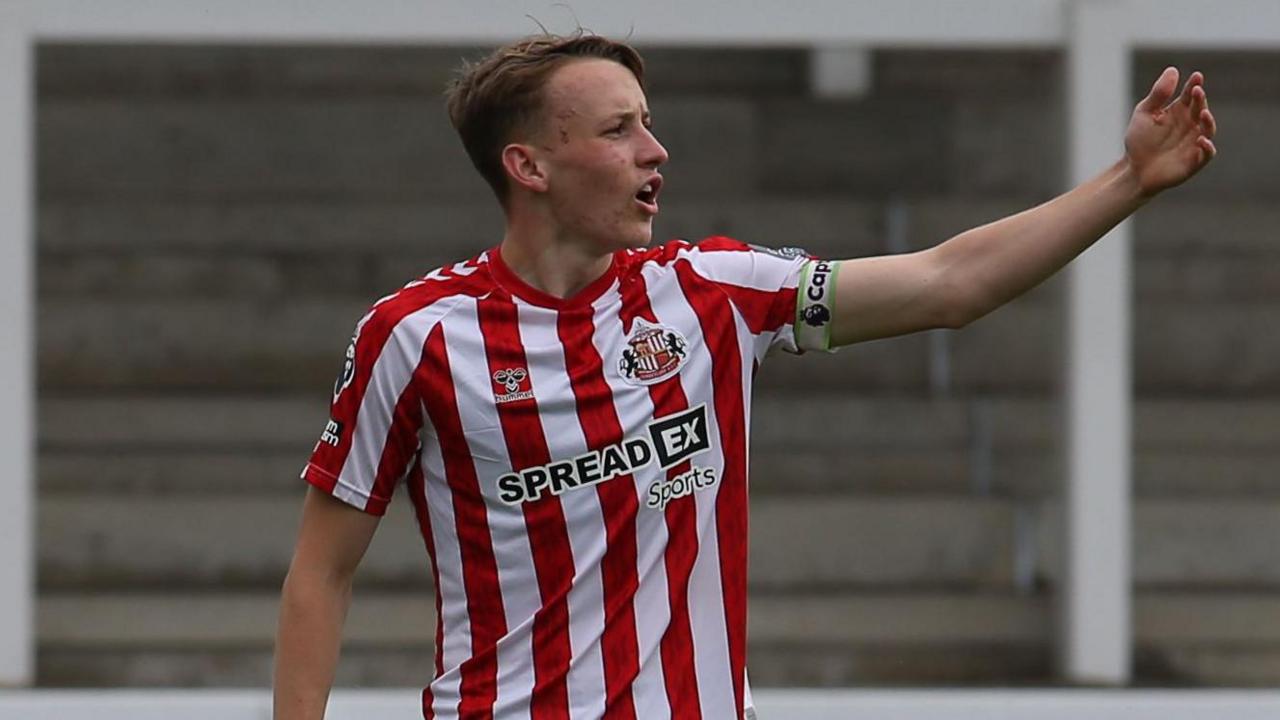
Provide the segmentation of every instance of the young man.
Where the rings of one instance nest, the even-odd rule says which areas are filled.
[[[746,703],[747,440],[753,371],[770,350],[817,350],[936,327],[962,327],[1044,280],[1159,191],[1187,180],[1213,157],[1215,125],[1197,72],[1177,96],[1178,72],[1167,68],[1132,115],[1122,158],[1091,181],[1039,207],[972,230],[915,254],[835,262],[816,260],[798,252],[764,250],[722,237],[649,247],[667,153],[651,131],[640,57],[628,46],[593,36],[540,36],[508,45],[473,67],[449,90],[449,111],[472,160],[496,192],[507,220],[499,246],[422,278],[378,302],[358,324],[334,393],[331,418],[302,477],[310,483],[294,558],[284,586],[275,671],[275,711],[279,719],[321,718],[334,672],[353,573],[395,488],[402,482],[417,514],[436,582],[436,675],[422,695],[425,718],[742,718]]]

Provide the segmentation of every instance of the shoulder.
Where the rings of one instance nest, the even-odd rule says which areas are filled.
[[[624,265],[632,269],[654,266],[660,267],[672,265],[683,259],[695,264],[720,253],[729,252],[751,252],[761,249],[744,242],[725,236],[709,236],[696,241],[680,238],[670,240],[662,244],[643,249],[622,251],[621,257]]]
[[[762,277],[765,284],[773,284],[775,276],[795,275],[805,263],[814,258],[799,247],[772,248],[747,243],[728,236],[717,235],[706,237],[696,242],[682,239],[673,240],[658,246],[641,250],[626,251],[623,266],[632,272],[648,271],[652,268],[670,269],[683,267],[694,274],[712,281],[755,285]]]
[[[491,291],[494,285],[488,266],[488,251],[467,260],[443,266],[409,282],[399,289],[377,300],[360,320],[356,329],[356,335],[372,330],[375,336],[385,337],[404,324],[406,319],[413,318],[420,321],[412,323],[421,330],[433,326],[446,314],[464,300],[479,297]]]

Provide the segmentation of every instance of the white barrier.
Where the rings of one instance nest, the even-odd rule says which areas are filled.
[[[1226,691],[964,690],[842,691],[836,690],[760,690],[755,694],[760,720],[1219,720],[1273,720],[1280,717],[1280,691]],[[270,720],[270,694],[265,690],[44,690],[0,692],[0,720],[67,720],[88,717],[101,720]],[[415,690],[335,690],[327,716],[328,720],[408,719],[420,717],[420,692]]]

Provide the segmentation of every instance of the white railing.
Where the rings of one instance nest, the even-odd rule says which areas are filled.
[[[8,340],[0,350],[0,395],[8,402],[0,421],[0,553],[0,685],[30,685],[34,668],[33,291],[33,44],[43,41],[136,41],[408,43],[498,43],[535,29],[529,15],[555,29],[579,24],[605,34],[630,35],[636,43],[763,45],[808,45],[818,49],[888,46],[1061,48],[1068,54],[1071,182],[1082,180],[1114,160],[1128,113],[1131,51],[1144,45],[1280,48],[1280,3],[1275,0],[1222,0],[1212,6],[1193,0],[809,0],[801,4],[731,0],[647,0],[643,3],[566,3],[556,0],[149,0],[6,0],[0,3],[0,249],[0,330]],[[1131,662],[1129,520],[1131,435],[1129,230],[1126,222],[1072,266],[1068,304],[1068,472],[1062,672],[1066,681],[1120,685],[1128,681]]]
[[[1013,690],[973,691],[761,690],[755,696],[760,720],[1012,720],[1220,720],[1273,720],[1280,715],[1280,691],[1103,691]],[[266,690],[49,690],[0,693],[0,720],[70,720],[89,717],[106,720],[270,720],[270,696]],[[420,691],[410,690],[335,691],[326,716],[330,720],[366,720],[370,718],[410,718],[420,713]]]

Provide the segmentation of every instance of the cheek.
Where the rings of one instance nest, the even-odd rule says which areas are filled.
[[[614,193],[625,186],[629,182],[624,163],[611,160],[607,162],[599,162],[586,167],[580,176],[580,180],[593,195],[602,195]]]

